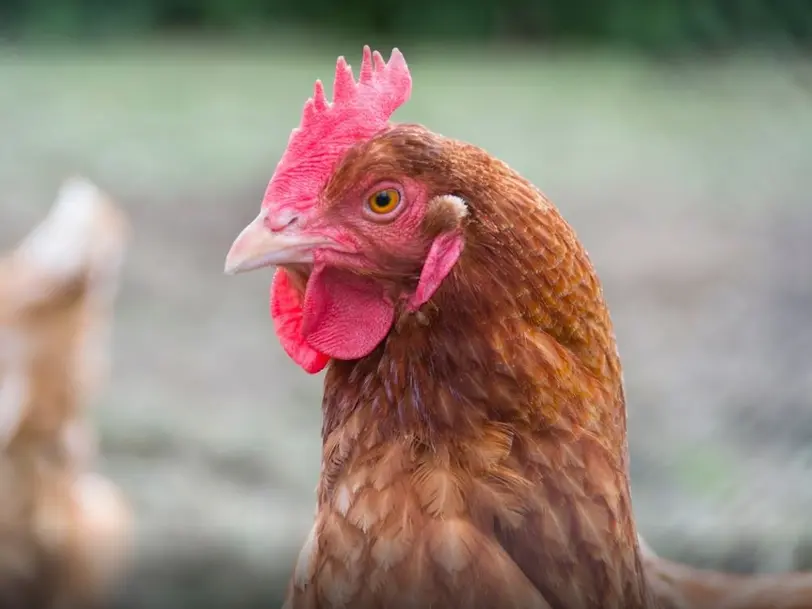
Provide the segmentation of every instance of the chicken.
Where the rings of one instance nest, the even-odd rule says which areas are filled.
[[[343,58],[338,59],[332,103],[318,81],[265,193],[259,215],[238,236],[225,259],[227,274],[277,265],[271,288],[271,315],[283,349],[307,373],[326,371],[323,402],[323,452],[315,521],[294,568],[286,605],[290,609],[389,607],[622,609],[668,606],[642,560],[630,497],[625,399],[617,345],[601,286],[584,247],[553,205],[530,182],[480,148],[438,135],[419,125],[389,123],[390,116],[411,94],[411,78],[403,56],[395,49],[388,63],[365,47],[358,83]]]
[[[268,187],[260,215],[238,237],[227,257],[227,271],[236,272],[271,264],[282,266],[274,277],[271,310],[283,347],[306,371],[317,372],[329,362],[323,404],[323,460],[315,525],[295,567],[290,607],[382,606],[631,608],[651,605],[639,556],[629,492],[624,403],[620,364],[610,321],[597,277],[582,246],[556,210],[533,185],[481,149],[437,135],[418,125],[387,125],[390,114],[409,96],[411,80],[403,57],[396,50],[387,64],[366,49],[357,85],[342,58],[338,63],[333,104],[327,104],[319,82]]]
[[[119,271],[129,231],[124,215],[93,185],[77,177],[64,184],[48,217],[13,251],[0,260],[0,490],[0,606],[38,609],[48,607],[90,607],[102,604],[124,571],[132,519],[126,500],[114,485],[91,470],[95,441],[83,409],[106,378],[108,363],[107,343]]]

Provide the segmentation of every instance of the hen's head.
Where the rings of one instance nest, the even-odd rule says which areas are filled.
[[[234,273],[272,265],[278,266],[271,290],[271,311],[283,348],[306,372],[319,372],[331,358],[350,360],[366,356],[387,336],[398,312],[416,309],[428,300],[457,261],[462,249],[461,227],[466,213],[465,203],[440,185],[443,168],[442,146],[449,142],[417,126],[390,126],[389,116],[410,96],[411,78],[402,55],[395,49],[388,63],[366,46],[358,82],[342,57],[337,62],[333,103],[326,102],[321,82],[316,83],[314,95],[305,105],[300,127],[293,131],[286,150],[268,186],[259,216],[239,235],[228,254],[225,271]]]
[[[80,177],[65,181],[49,214],[14,250],[0,257],[0,448],[22,435],[50,438],[55,433],[70,433],[70,426],[81,414],[87,400],[93,397],[107,377],[109,362],[109,336],[122,263],[129,237],[129,223],[124,213],[96,186]]]

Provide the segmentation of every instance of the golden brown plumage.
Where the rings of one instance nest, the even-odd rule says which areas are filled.
[[[288,609],[433,607],[479,609],[498,606],[555,609],[728,607],[746,609],[806,606],[777,603],[781,582],[792,583],[795,599],[806,595],[801,578],[742,578],[686,569],[641,550],[632,513],[622,373],[612,326],[598,278],[581,243],[551,203],[528,181],[479,148],[434,134],[421,126],[388,124],[391,113],[409,97],[411,82],[403,57],[395,50],[388,63],[366,48],[357,84],[342,57],[338,60],[332,104],[318,81],[267,189],[259,216],[237,237],[226,259],[226,271],[235,273],[277,264],[270,309],[282,347],[304,370],[314,373],[328,365],[323,402],[323,451],[316,520],[295,567],[286,604]],[[735,595],[750,594],[746,603],[733,603]]]
[[[85,420],[85,406],[104,379],[108,359],[106,340],[119,268],[127,236],[127,224],[120,212],[89,183],[74,179],[65,185],[47,219],[16,249],[0,261],[0,606],[29,608],[76,607],[83,609],[102,603],[123,566],[130,528],[130,512],[118,489],[92,471],[93,436]]]
[[[431,203],[410,258],[402,249],[394,257],[379,247],[372,255],[379,275],[393,292],[407,292],[415,286],[428,245],[437,234],[460,223],[465,244],[461,258],[430,301],[414,315],[401,303],[394,329],[371,354],[355,361],[332,361],[325,381],[322,473],[318,491],[318,516],[294,574],[291,608],[430,606],[477,607],[633,608],[646,606],[646,587],[637,551],[627,475],[626,420],[620,367],[612,327],[597,278],[584,249],[554,207],[527,181],[480,149],[438,136],[418,126],[397,126],[350,152],[325,189],[327,215],[357,188],[358,178],[409,178],[424,184]],[[464,200],[468,211],[461,215],[444,196],[451,194]]]

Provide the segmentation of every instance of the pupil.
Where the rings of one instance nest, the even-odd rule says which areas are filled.
[[[379,207],[385,207],[389,205],[391,198],[389,194],[385,192],[381,192],[376,195],[375,200],[375,205]]]

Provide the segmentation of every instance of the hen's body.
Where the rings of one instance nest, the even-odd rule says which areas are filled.
[[[122,212],[89,183],[74,179],[65,185],[48,217],[14,251],[0,258],[0,607],[13,609],[87,609],[107,604],[112,587],[122,573],[131,530],[131,512],[120,491],[111,482],[91,471],[94,445],[84,410],[106,376],[108,361],[107,340],[120,264],[126,248],[127,224]]]
[[[657,556],[642,540],[640,544],[644,568],[652,590],[660,602],[662,609],[812,609],[812,573],[804,572],[775,573],[746,575],[708,571],[673,562]]]
[[[626,417],[620,367],[611,324],[596,276],[583,248],[558,213],[529,182],[479,149],[437,136],[419,127],[395,127],[348,156],[327,190],[340,191],[355,175],[385,167],[391,175],[408,175],[427,182],[432,194],[453,193],[468,203],[464,254],[429,303],[415,315],[402,309],[389,335],[370,355],[355,361],[332,361],[325,381],[323,441],[324,451],[316,523],[295,570],[290,606],[300,608],[429,606],[476,607],[632,608],[650,606],[637,549],[627,475]],[[428,159],[442,159],[440,170],[422,171]],[[443,220],[439,212],[425,220],[426,229]]]

